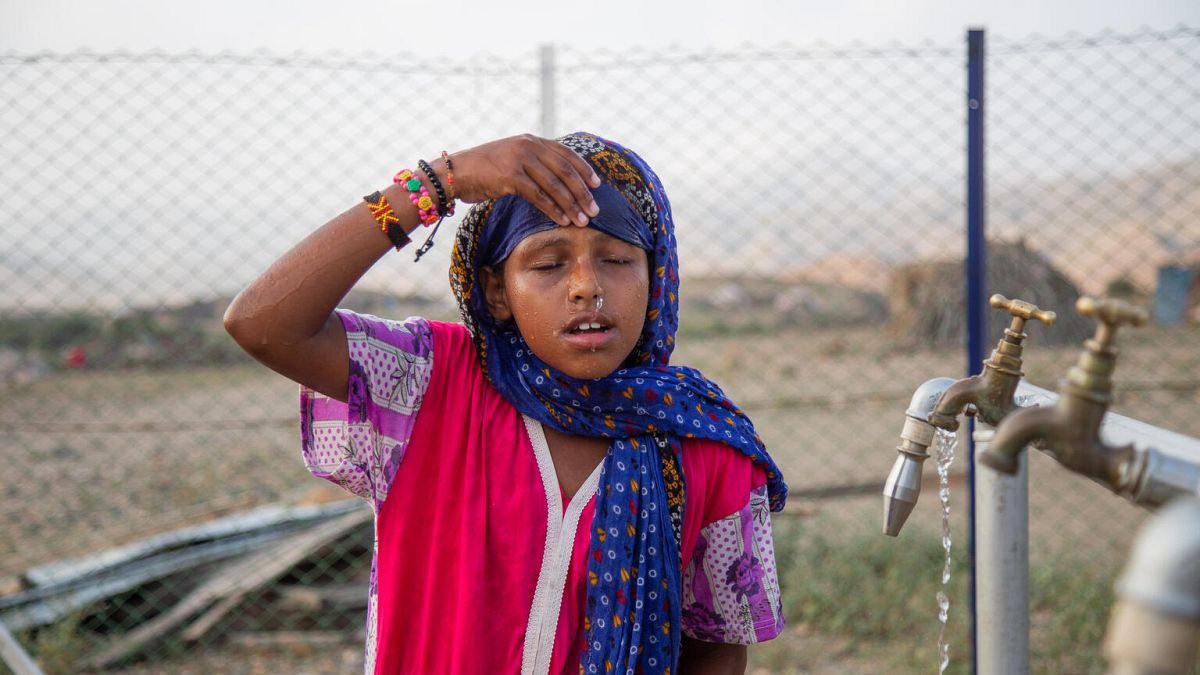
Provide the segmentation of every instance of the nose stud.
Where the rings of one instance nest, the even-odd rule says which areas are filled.
[[[598,312],[602,309],[604,301],[603,296],[597,296],[596,303],[596,311]]]

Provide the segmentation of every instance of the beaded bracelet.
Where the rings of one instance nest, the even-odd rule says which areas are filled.
[[[441,217],[445,217],[453,215],[454,207],[452,202],[448,204],[446,192],[436,174],[429,163],[422,159],[418,160],[419,167],[427,177],[430,183],[433,187],[438,197],[438,213]]]
[[[401,184],[408,190],[410,200],[418,210],[419,218],[423,225],[430,226],[442,218],[435,209],[433,201],[423,183],[410,170],[406,169],[401,171],[393,178],[393,182]]]
[[[455,192],[455,182],[453,168],[450,156],[448,152],[443,149],[441,156],[446,166],[447,174],[447,188],[452,209],[453,209],[453,205],[457,198]]]
[[[381,192],[377,191],[364,197],[373,217],[380,226],[381,230],[398,251],[412,241],[400,226],[398,217],[391,206]]]

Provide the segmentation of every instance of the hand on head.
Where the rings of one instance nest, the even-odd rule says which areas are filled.
[[[570,149],[557,142],[527,134],[494,141],[452,154],[457,197],[464,202],[473,203],[510,195],[517,195],[527,200],[560,225],[574,224],[583,228],[599,210],[589,190],[600,186],[601,180],[587,163]]]

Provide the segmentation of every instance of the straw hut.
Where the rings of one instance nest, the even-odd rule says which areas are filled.
[[[964,265],[962,261],[925,261],[897,267],[892,274],[889,287],[889,330],[898,341],[908,344],[959,345],[966,343],[966,327]],[[988,246],[987,275],[987,292],[1028,301],[1042,309],[1055,311],[1058,316],[1056,324],[1048,329],[1035,320],[1026,325],[1032,344],[1079,344],[1093,332],[1093,323],[1075,312],[1074,305],[1080,293],[1076,285],[1038,253],[1020,241],[1016,243],[990,242]],[[1012,320],[1002,309],[988,312],[988,346],[994,346]]]

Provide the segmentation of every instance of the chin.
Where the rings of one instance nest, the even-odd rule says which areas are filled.
[[[573,378],[583,380],[591,380],[603,378],[610,375],[618,369],[618,367],[607,368],[605,367],[579,367],[568,369],[559,368],[560,371]]]
[[[594,362],[586,362],[582,363],[578,361],[568,364],[550,364],[563,373],[575,379],[587,380],[603,378],[610,375],[621,367],[620,363],[610,363],[611,359],[603,359],[599,358]]]

